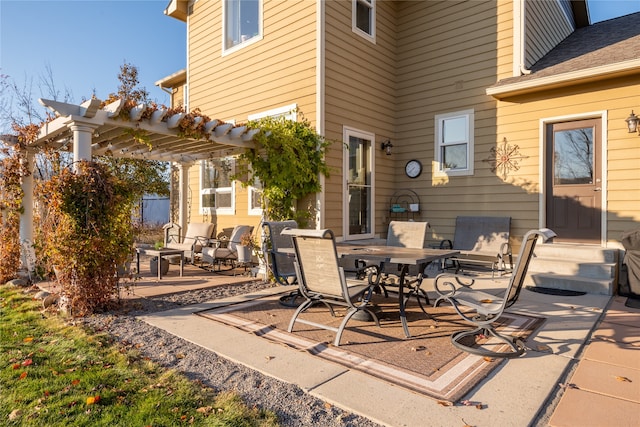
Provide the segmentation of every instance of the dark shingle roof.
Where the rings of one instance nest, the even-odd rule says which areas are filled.
[[[580,28],[575,31],[531,67],[531,74],[501,80],[493,87],[534,80],[538,78],[558,75],[571,72],[633,60],[640,59],[640,12],[597,23],[586,27]]]

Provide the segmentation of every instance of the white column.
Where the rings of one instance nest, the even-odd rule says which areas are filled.
[[[33,243],[33,184],[34,156],[31,151],[27,150],[25,156],[25,161],[27,163],[30,173],[26,176],[22,177],[21,186],[24,193],[22,203],[23,211],[20,217],[20,226],[19,230],[20,236],[20,241],[28,240],[29,242]]]
[[[179,173],[179,189],[178,224],[182,227],[183,233],[186,232],[188,221],[189,214],[188,209],[188,184],[190,164],[182,163],[178,163]]]
[[[92,156],[92,151],[91,147],[92,143],[92,137],[95,127],[75,121],[68,125],[73,132],[73,156],[74,164],[81,160],[91,160]]]

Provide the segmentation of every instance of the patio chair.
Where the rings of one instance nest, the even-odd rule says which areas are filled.
[[[297,280],[296,272],[294,267],[295,253],[284,253],[280,250],[293,248],[293,243],[290,235],[281,234],[284,229],[289,228],[298,228],[297,222],[293,220],[275,222],[267,221],[263,223],[263,228],[269,240],[270,244],[268,248],[269,258],[274,279],[279,285],[286,286],[295,284]],[[299,303],[300,292],[297,290],[280,298],[281,303],[286,306],[293,307],[298,307]]]
[[[476,326],[474,329],[456,332],[450,337],[454,346],[467,352],[483,356],[505,358],[519,357],[525,350],[524,344],[519,338],[499,334],[492,324],[499,320],[505,309],[514,305],[518,298],[537,242],[539,237],[546,241],[556,236],[554,231],[546,229],[528,231],[524,236],[516,264],[505,288],[497,295],[471,288],[470,286],[482,280],[490,280],[497,283],[493,278],[474,278],[448,273],[439,274],[435,280],[435,289],[439,296],[434,303],[436,307],[443,302],[450,303],[459,315],[466,321]],[[491,340],[484,345],[476,345],[475,337],[480,334],[486,337],[493,337],[511,347],[507,352],[493,351],[486,347],[497,345]]]
[[[254,228],[253,226],[243,225],[237,225],[234,228],[229,239],[209,239],[209,244],[213,246],[204,247],[202,250],[202,260],[203,264],[210,264],[215,272],[215,266],[218,265],[218,271],[220,271],[223,263],[231,266],[231,269],[235,268],[235,262],[238,260],[237,247],[240,243],[241,236],[246,233],[252,234]]]
[[[396,247],[417,248],[423,248],[425,244],[425,240],[427,235],[427,231],[430,227],[429,222],[401,221],[390,221],[386,241],[386,246]],[[395,264],[384,264],[381,269],[378,264],[373,264],[365,260],[358,260],[376,270],[374,274],[369,276],[384,292],[385,297],[388,297],[386,286],[395,284],[389,280],[389,275],[398,276],[400,272],[399,265]],[[416,270],[414,265],[408,273],[412,276],[417,276],[420,272]],[[363,264],[359,266],[363,269]],[[410,281],[409,284],[414,283]]]
[[[348,322],[356,313],[364,311],[373,318],[377,326],[381,327],[379,321],[373,310],[368,309],[371,295],[371,287],[365,282],[361,280],[355,281],[347,281],[343,268],[339,266],[334,235],[331,230],[316,230],[286,229],[281,233],[292,237],[296,255],[295,267],[300,291],[305,300],[297,309],[292,317],[288,327],[288,332],[293,332],[294,327],[297,322],[336,332],[334,345],[339,346],[342,333]],[[311,307],[318,304],[323,304],[327,306],[332,316],[335,317],[334,306],[342,306],[348,309],[338,328],[304,319],[299,317]]]
[[[184,237],[180,237],[180,227],[173,223],[170,223],[163,226],[165,233],[165,240],[164,245],[166,248],[184,250],[185,258],[189,258],[192,264],[195,264],[195,258],[201,253],[203,248],[207,245],[209,240],[214,234],[216,228],[216,224],[210,223],[189,223]]]
[[[454,268],[456,273],[462,270],[490,270],[493,277],[496,272],[505,273],[511,271],[513,264],[512,250],[509,242],[511,217],[458,216],[456,220],[454,240],[443,240],[440,244],[440,249],[452,249],[460,251],[460,255],[447,259],[451,264],[447,265],[443,262],[443,268]]]

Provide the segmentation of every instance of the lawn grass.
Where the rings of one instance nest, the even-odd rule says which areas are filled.
[[[165,369],[144,358],[136,348],[119,345],[107,335],[90,333],[58,316],[41,310],[41,302],[35,300],[21,288],[5,285],[0,287],[0,424],[6,426],[251,426],[277,426],[276,416],[271,412],[248,408],[237,395],[230,393],[215,394],[211,389],[184,377],[179,372]]]

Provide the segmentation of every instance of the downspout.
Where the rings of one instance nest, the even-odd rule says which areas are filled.
[[[526,0],[515,0],[519,6],[518,10],[519,14],[519,36],[520,40],[519,47],[520,51],[519,60],[519,69],[520,75],[527,75],[531,73],[530,69],[526,68],[525,60],[526,54]]]
[[[325,130],[325,2],[321,0],[316,2],[316,128],[318,133],[324,136]],[[316,229],[320,229],[325,228],[326,218],[326,179],[324,175],[320,174],[320,182],[322,190],[316,196]]]

